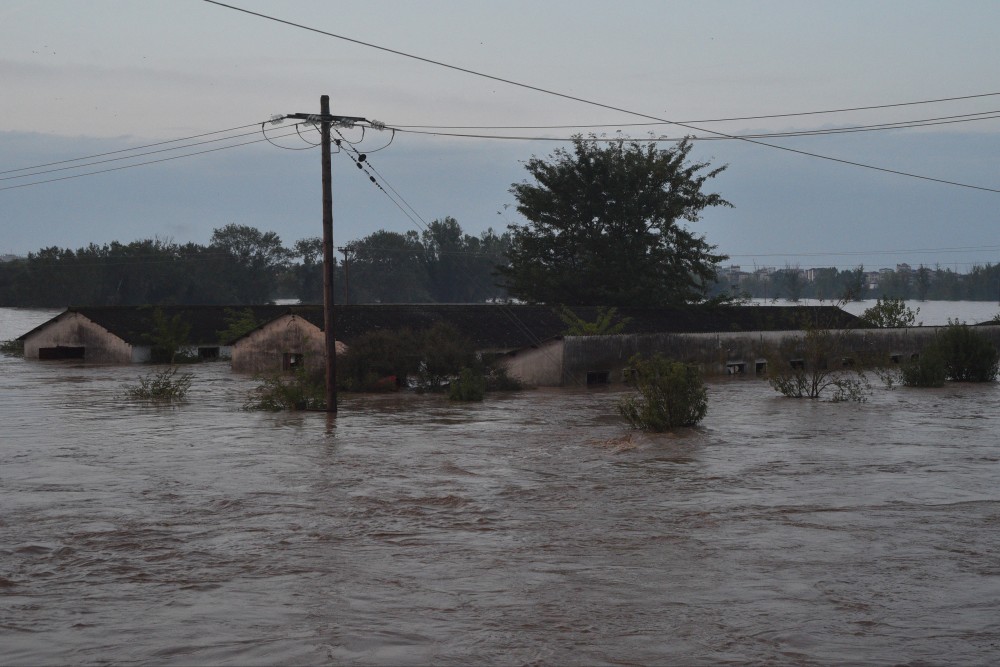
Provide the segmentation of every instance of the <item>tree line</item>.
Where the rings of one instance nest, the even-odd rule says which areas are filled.
[[[26,258],[0,263],[0,306],[57,307],[71,305],[211,304],[216,305],[260,304],[284,297],[317,304],[323,297],[322,246],[320,238],[302,239],[286,248],[277,233],[231,223],[213,231],[209,244],[179,243],[157,238],[124,243],[92,244],[75,250],[53,246],[29,253]],[[510,236],[488,230],[477,237],[464,233],[457,221],[450,217],[432,222],[422,234],[379,231],[341,247],[345,252],[335,267],[335,301],[339,303],[416,302],[480,302],[507,296],[492,272],[505,255]]]
[[[490,229],[477,236],[466,234],[451,216],[431,222],[423,231],[393,232],[384,229],[340,246],[336,264],[334,300],[341,303],[452,303],[510,299],[556,306],[653,307],[738,300],[745,294],[768,298],[862,298],[869,294],[863,270],[818,269],[808,283],[800,270],[788,268],[762,280],[755,276],[734,287],[718,269],[728,258],[691,229],[707,208],[733,206],[719,194],[705,191],[709,181],[726,169],[691,159],[692,143],[685,139],[664,150],[652,142],[577,136],[570,147],[524,161],[528,179],[509,188],[523,221],[498,234]],[[178,304],[257,304],[285,297],[315,304],[323,295],[322,252],[319,238],[303,238],[286,248],[277,234],[233,223],[213,231],[209,244],[178,244],[161,239],[88,246],[80,249],[44,248],[22,260],[0,263],[0,306],[24,306]],[[901,298],[985,299],[1000,296],[1000,269],[986,265],[963,277],[946,270],[921,268],[906,275],[882,275],[882,296]]]
[[[1000,299],[1000,265],[987,264],[973,266],[968,273],[962,274],[939,265],[933,268],[922,265],[914,269],[884,269],[879,272],[877,283],[870,287],[864,266],[851,269],[821,268],[812,269],[812,279],[808,280],[804,271],[796,267],[788,267],[774,271],[769,275],[752,275],[741,280],[738,285],[726,286],[724,280],[717,282],[713,290],[720,293],[728,291],[756,298],[797,300],[805,298],[827,300],[882,298],[909,300],[956,300],[987,301]]]

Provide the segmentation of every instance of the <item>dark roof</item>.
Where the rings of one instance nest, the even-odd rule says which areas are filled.
[[[153,319],[155,310],[160,310],[169,321],[179,314],[182,322],[191,326],[188,338],[191,345],[213,345],[226,344],[231,341],[221,341],[219,333],[227,328],[232,312],[250,309],[260,324],[269,321],[288,311],[288,306],[266,305],[244,306],[209,306],[197,305],[177,306],[165,305],[161,306],[118,306],[70,307],[58,316],[21,336],[22,339],[70,313],[79,313],[131,345],[147,345],[151,343],[145,336],[154,330]]]
[[[491,304],[375,304],[371,305],[339,305],[335,307],[337,338],[349,344],[357,337],[370,331],[409,329],[416,331],[428,329],[439,321],[453,326],[479,349],[511,349],[532,345],[562,335],[568,327],[550,306]],[[859,326],[860,319],[834,306],[690,306],[685,307],[646,309],[619,309],[619,316],[630,318],[623,333],[680,333],[797,330],[809,325],[831,328],[853,328]],[[321,306],[294,306],[287,309],[323,329],[323,311]],[[574,313],[586,321],[596,321],[599,309],[595,307],[573,308]]]
[[[568,328],[550,306],[491,304],[375,304],[371,305],[337,305],[335,309],[337,338],[349,344],[356,338],[371,331],[409,329],[422,332],[439,322],[448,323],[480,349],[513,349],[532,345],[562,335]],[[684,307],[649,309],[619,309],[619,316],[630,318],[623,333],[678,333],[798,330],[809,324],[830,328],[853,328],[859,325],[859,318],[833,306],[689,306]],[[260,326],[285,314],[296,314],[322,329],[324,325],[322,305],[287,306],[259,305],[254,306],[134,306],[74,307],[25,334],[22,338],[73,311],[82,315],[134,346],[150,344],[145,335],[153,330],[153,313],[159,308],[168,320],[178,315],[191,327],[189,341],[191,345],[228,344],[234,341],[221,341],[218,333],[227,327],[232,312],[250,309]],[[577,307],[572,311],[587,322],[597,320],[599,310],[594,307]]]

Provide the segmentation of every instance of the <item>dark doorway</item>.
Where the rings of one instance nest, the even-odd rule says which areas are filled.
[[[72,346],[55,346],[57,347],[39,348],[39,360],[45,360],[84,359],[85,353],[85,348]]]

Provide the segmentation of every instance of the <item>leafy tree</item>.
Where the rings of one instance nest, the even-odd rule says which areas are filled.
[[[323,254],[322,237],[311,237],[295,241],[293,255],[302,259],[301,263],[294,267],[294,281],[298,298],[305,303],[321,303],[324,297]]]
[[[864,300],[866,291],[866,279],[863,265],[859,265],[853,270],[841,272],[841,279],[843,286],[843,291],[840,296],[843,300],[856,301]]]
[[[804,286],[804,278],[803,273],[797,264],[795,267],[787,264],[785,268],[776,272],[774,276],[778,293],[786,297],[789,301],[796,302],[802,297]]]
[[[280,238],[275,232],[263,232],[253,227],[235,224],[230,224],[214,230],[210,242],[211,247],[227,256],[225,276],[231,287],[236,302],[244,304],[265,303],[271,298],[276,276],[289,262],[291,255],[283,246]]]
[[[497,268],[512,296],[529,301],[575,305],[603,305],[650,307],[696,302],[703,299],[716,274],[716,265],[727,257],[713,253],[715,247],[689,231],[682,221],[696,222],[705,208],[732,205],[719,195],[701,192],[707,180],[718,175],[725,167],[709,169],[707,163],[687,161],[693,145],[686,140],[669,149],[622,140],[603,145],[600,140],[576,136],[572,152],[559,148],[546,160],[534,157],[524,165],[535,182],[514,183],[511,190],[517,201],[517,211],[529,221],[527,225],[510,225],[512,236],[508,265]]]
[[[152,331],[142,336],[151,343],[151,360],[155,363],[174,363],[178,352],[181,348],[188,344],[191,327],[189,323],[185,322],[179,312],[168,319],[160,308],[156,308],[152,315]]]
[[[861,320],[869,326],[877,328],[898,328],[915,326],[916,317],[920,311],[919,307],[915,311],[906,306],[904,300],[885,297],[878,299],[875,305],[868,308],[860,316]]]
[[[930,269],[922,265],[920,265],[916,272],[915,279],[915,286],[917,299],[923,301],[927,299],[931,284],[931,273]]]
[[[430,223],[422,235],[423,255],[427,273],[428,287],[432,300],[441,303],[474,303],[505,296],[504,290],[495,284],[496,280],[492,275],[495,266],[503,262],[504,250],[509,244],[509,234],[499,236],[490,228],[477,237],[463,233],[459,223],[450,216]]]
[[[633,428],[661,432],[673,427],[694,425],[702,420],[707,412],[707,395],[702,378],[697,367],[666,359],[658,354],[648,359],[637,356],[630,358],[630,364],[633,374],[631,382],[638,391],[638,395],[626,396],[619,403],[619,412]]]
[[[227,344],[233,342],[249,333],[258,327],[263,323],[257,321],[252,310],[249,308],[239,310],[228,308],[224,309],[226,328],[217,332],[220,341]]]
[[[360,240],[351,243],[351,257],[349,261],[350,303],[422,303],[431,301],[428,286],[428,280],[423,258],[424,250],[416,231],[402,233],[380,230]]]

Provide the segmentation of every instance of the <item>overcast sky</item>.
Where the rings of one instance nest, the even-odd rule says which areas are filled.
[[[1000,115],[1000,4],[992,0],[951,2],[897,1],[653,2],[345,2],[232,0],[232,5],[382,47],[593,102],[589,104],[436,65],[196,0],[3,0],[0,14],[0,253],[23,253],[49,246],[71,247],[154,237],[207,243],[213,229],[233,222],[276,231],[287,244],[320,233],[320,156],[285,124],[268,130],[275,143],[234,144],[262,139],[259,124],[274,114],[318,111],[320,94],[331,95],[333,112],[403,126],[494,126],[440,131],[554,139],[580,132],[666,136],[789,132],[948,118],[961,122],[891,130],[762,139],[775,146],[981,188],[977,189],[903,176],[740,141],[699,141],[692,157],[729,167],[711,186],[736,206],[707,212],[693,227],[741,266],[893,266],[899,262],[937,264],[965,272],[971,264],[1000,261],[1000,179],[1000,120],[983,116]],[[344,153],[334,159],[335,237],[338,245],[381,229],[404,231],[449,214],[471,233],[519,221],[508,188],[527,176],[519,162],[562,146],[558,142],[470,138],[368,131],[358,146],[396,202],[371,184]],[[70,169],[80,164],[132,155],[124,153],[30,170],[15,170],[230,129],[244,129],[138,150],[164,152]],[[141,166],[134,164],[223,147],[214,152]],[[691,127],[652,125],[642,115],[684,122]],[[866,111],[785,115],[896,104]],[[165,149],[228,136],[225,141],[169,151]],[[346,139],[362,139],[358,130],[343,130]],[[64,179],[104,168],[114,172]]]

